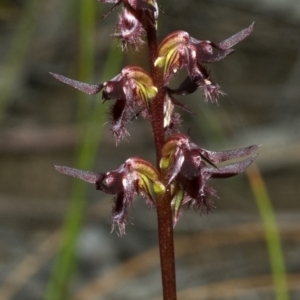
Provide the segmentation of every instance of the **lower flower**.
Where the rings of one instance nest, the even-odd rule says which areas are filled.
[[[160,167],[166,170],[169,179],[168,182],[170,186],[174,221],[174,226],[179,219],[184,206],[189,206],[199,212],[204,212],[208,213],[213,207],[211,199],[216,193],[209,183],[209,178],[226,178],[234,176],[244,172],[247,167],[255,160],[256,154],[248,158],[235,163],[228,164],[224,166],[217,166],[216,163],[225,162],[253,154],[257,150],[259,146],[256,145],[244,148],[217,152],[206,150],[197,146],[187,136],[180,134],[175,134],[168,139],[162,149],[162,158],[160,163]]]
[[[126,160],[118,169],[104,173],[97,173],[88,171],[84,171],[64,166],[54,166],[57,171],[63,174],[80,179],[92,184],[95,184],[97,189],[109,194],[115,195],[112,213],[112,231],[117,225],[120,235],[125,234],[125,229],[129,207],[133,205],[134,196],[141,195],[150,206],[156,206],[155,198],[157,194],[163,194],[165,191],[165,187],[159,180],[159,173],[150,163],[138,157],[134,157]]]

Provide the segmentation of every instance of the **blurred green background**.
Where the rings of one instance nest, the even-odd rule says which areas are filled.
[[[94,187],[83,184],[55,172],[52,165],[57,164],[98,171],[108,171],[116,168],[131,156],[140,156],[154,162],[153,140],[149,122],[138,119],[128,125],[130,137],[116,148],[108,124],[108,104],[102,105],[101,95],[86,97],[79,92],[56,81],[49,75],[49,71],[87,82],[98,83],[111,79],[126,65],[134,64],[147,68],[147,50],[145,46],[138,52],[122,53],[110,36],[117,21],[119,8],[103,21],[101,17],[110,7],[94,0],[39,1],[35,0],[0,0],[0,250],[0,299],[18,300],[99,299],[161,299],[161,289],[155,211],[150,209],[138,198],[131,213],[126,235],[122,238],[110,233],[111,197],[96,191]],[[219,83],[227,95],[219,100],[219,105],[204,103],[201,91],[180,100],[198,114],[194,117],[183,112],[182,132],[190,132],[192,139],[205,149],[218,150],[262,144],[256,163],[247,173],[231,179],[212,182],[221,200],[215,199],[216,210],[207,216],[201,216],[191,211],[185,213],[175,229],[179,299],[191,300],[214,299],[259,299],[296,300],[300,298],[300,109],[300,6],[294,1],[262,0],[244,1],[230,0],[201,1],[195,0],[177,1],[166,0],[159,2],[166,13],[161,13],[158,27],[160,40],[173,30],[185,30],[198,39],[221,41],[255,22],[255,29],[251,36],[234,48],[238,51],[224,60],[209,66],[214,80]]]

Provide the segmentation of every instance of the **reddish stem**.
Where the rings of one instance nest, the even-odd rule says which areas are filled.
[[[174,250],[173,229],[171,203],[170,192],[168,188],[166,192],[163,196],[157,196],[157,211],[158,227],[159,241],[160,257],[161,271],[163,290],[163,300],[176,300],[176,284],[175,265]],[[161,150],[164,143],[164,116],[163,112],[165,92],[163,84],[163,75],[160,69],[155,67],[154,62],[158,56],[157,35],[156,30],[153,26],[147,25],[147,36],[149,51],[150,72],[153,81],[158,90],[158,92],[151,105],[151,119],[154,136],[158,170],[159,168],[159,162],[161,158]],[[167,180],[165,174],[161,173],[161,180],[166,186]]]
[[[155,28],[149,25],[147,28],[147,38],[148,42],[149,56],[150,74],[154,84],[158,90],[156,97],[152,100],[151,107],[151,119],[155,142],[156,154],[157,162],[157,166],[159,166],[159,162],[161,157],[161,150],[164,143],[164,135],[163,118],[164,120],[163,109],[165,93],[163,83],[163,75],[159,68],[154,67],[154,63],[158,56],[157,35]]]

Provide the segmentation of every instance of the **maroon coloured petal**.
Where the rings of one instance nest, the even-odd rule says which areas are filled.
[[[172,94],[181,95],[185,95],[193,93],[197,90],[198,86],[197,83],[188,76],[184,80],[177,89],[170,89],[169,87],[169,92]]]
[[[197,76],[198,76],[201,71],[199,68],[199,65],[197,59],[197,55],[193,55],[194,51],[196,52],[196,48],[195,45],[190,45],[188,49],[185,48],[185,61],[187,69],[189,76],[193,78]]]
[[[225,161],[234,159],[249,155],[256,151],[260,146],[261,145],[253,145],[248,147],[230,150],[217,152],[207,150],[203,149],[200,150],[200,153],[209,160],[215,163],[223,162]]]
[[[233,49],[223,50],[213,43],[209,41],[196,41],[196,40],[192,38],[193,44],[197,52],[197,59],[199,63],[209,63],[216,62],[224,58],[230,54],[235,51]],[[220,50],[220,52],[215,54],[213,52],[213,48]]]
[[[211,174],[211,178],[226,178],[234,176],[239,174],[245,171],[246,168],[255,160],[256,156],[253,156],[249,158],[240,162],[227,165],[223,167],[218,168],[218,169],[208,166],[204,167],[203,172],[210,174]]]
[[[200,190],[204,183],[200,181],[198,177],[196,177],[191,180],[186,180],[182,181],[184,182],[183,186],[186,193],[191,199],[195,199],[197,198],[199,194],[199,190]]]
[[[205,164],[201,161],[201,156],[200,156],[198,151],[197,150],[194,150],[190,151],[185,151],[185,155],[184,153],[185,159],[181,169],[180,174],[182,176],[185,178],[190,180],[196,177],[199,177],[200,173],[200,168],[201,164]]]
[[[125,194],[121,193],[117,195],[113,209],[112,216],[113,225],[112,226],[112,232],[117,224],[117,227],[118,225],[120,235],[123,236],[121,235],[125,234],[125,229],[127,217],[127,208],[128,204],[125,202],[124,195]]]
[[[169,89],[171,93],[172,94],[181,95],[185,95],[190,94],[194,92],[200,87],[201,87],[205,84],[204,80],[209,78],[209,74],[207,70],[203,65],[197,64],[198,68],[198,72],[197,76],[192,77],[190,76],[186,77],[184,80],[177,89]]]
[[[51,75],[58,80],[63,83],[71,86],[83,92],[91,95],[92,94],[96,94],[100,92],[103,87],[103,85],[102,84],[96,85],[89,84],[74,80],[58,74],[52,73],[50,72]]]
[[[122,99],[120,99],[115,102],[116,103],[112,106],[111,110],[111,114],[112,120],[114,124],[118,124],[122,119],[123,121],[124,115],[126,104],[126,100]]]

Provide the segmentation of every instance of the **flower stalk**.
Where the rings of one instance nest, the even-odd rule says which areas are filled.
[[[170,190],[168,187],[165,193],[157,198],[157,213],[158,233],[160,256],[161,273],[163,290],[163,299],[176,300],[176,282],[175,259],[172,213],[171,204],[171,195]],[[151,105],[151,121],[155,142],[157,165],[158,169],[162,155],[161,153],[165,138],[164,129],[164,100],[166,96],[166,91],[163,84],[163,71],[154,65],[158,57],[158,51],[157,34],[153,27],[149,26],[147,32],[147,38],[149,53],[149,62],[151,75],[154,83],[158,90],[158,92]],[[167,173],[161,171],[162,183],[166,185],[167,181]]]
[[[150,120],[153,132],[156,155],[156,166],[137,156],[129,158],[115,170],[104,172],[85,171],[63,166],[54,166],[60,173],[80,179],[96,186],[97,190],[113,195],[114,203],[112,213],[112,230],[118,230],[120,235],[124,235],[129,211],[136,196],[141,196],[149,206],[156,208],[157,214],[161,272],[164,300],[176,300],[176,283],[173,229],[182,215],[185,206],[201,213],[209,213],[213,207],[211,198],[217,197],[216,191],[212,188],[209,182],[211,178],[226,178],[240,174],[254,161],[258,145],[238,149],[222,151],[212,151],[204,149],[193,143],[190,137],[180,133],[179,127],[181,122],[180,115],[174,109],[178,107],[190,113],[187,106],[176,100],[176,95],[184,95],[196,92],[199,89],[203,91],[205,102],[217,103],[219,97],[225,94],[212,79],[206,64],[217,62],[234,52],[232,47],[247,37],[253,31],[253,24],[229,38],[217,43],[206,40],[198,40],[182,30],[169,34],[159,45],[157,38],[157,22],[159,10],[156,0],[100,0],[101,2],[115,4],[105,16],[106,17],[118,6],[122,4],[123,8],[112,36],[118,39],[124,52],[130,47],[136,50],[146,41],[148,48],[149,73],[138,66],[127,66],[111,80],[98,84],[90,84],[71,79],[59,74],[51,73],[54,78],[87,94],[95,94],[102,91],[103,101],[115,101],[110,109],[111,129],[116,145],[129,136],[126,126],[127,122],[140,115]],[[187,68],[188,76],[176,89],[171,89],[168,85],[173,76],[182,68]]]

